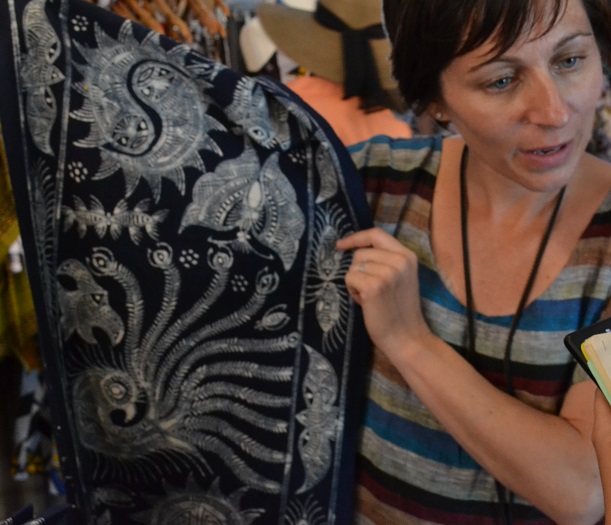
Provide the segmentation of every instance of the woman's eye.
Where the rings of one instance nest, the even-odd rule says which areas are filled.
[[[559,62],[559,66],[558,67],[562,69],[570,69],[575,67],[579,61],[581,59],[578,57],[571,57],[563,59]]]
[[[488,89],[500,91],[504,90],[508,88],[512,82],[512,78],[510,77],[504,77],[496,80],[488,84],[487,87]]]

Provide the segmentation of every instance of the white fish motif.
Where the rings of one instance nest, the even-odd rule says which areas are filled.
[[[34,0],[27,4],[24,10],[24,25],[28,28],[24,35],[27,50],[22,59],[21,76],[23,88],[27,92],[26,103],[26,113],[29,130],[33,141],[39,149],[49,155],[54,155],[50,143],[52,128],[57,118],[57,104],[51,86],[64,80],[64,76],[58,67],[54,65],[61,53],[61,45],[58,37],[44,15],[44,0]]]
[[[278,330],[285,326],[290,320],[290,318],[285,311],[287,306],[285,303],[271,308],[265,312],[261,320],[257,321],[255,325],[255,329],[260,330],[270,330],[268,331]]]
[[[84,237],[88,228],[92,227],[100,239],[109,232],[113,239],[118,239],[125,228],[128,232],[130,237],[135,244],[140,244],[144,231],[154,240],[158,240],[158,226],[167,218],[168,210],[164,209],[149,215],[150,199],[144,199],[136,204],[132,211],[124,198],[115,207],[112,213],[106,212],[100,200],[92,195],[90,199],[91,203],[89,209],[78,196],[74,196],[74,209],[67,206],[62,206],[62,211],[64,215],[64,230],[68,231],[75,223],[80,237]]]
[[[338,379],[332,366],[328,360],[309,346],[303,345],[308,353],[310,360],[309,366],[302,385],[302,392],[307,408],[298,414],[296,419],[305,427],[300,436],[298,447],[303,463],[305,472],[305,479],[298,493],[311,489],[324,477],[330,466],[333,453],[332,444],[335,440],[339,423],[338,418],[339,408],[335,405],[338,394]]]
[[[308,274],[310,278],[307,300],[315,303],[315,314],[319,325],[324,334],[323,345],[324,350],[334,350],[342,339],[346,329],[346,323],[349,313],[349,297],[343,280],[350,263],[350,258],[348,254],[335,248],[336,241],[347,234],[349,230],[347,226],[346,217],[335,208],[319,211],[316,217],[316,230],[313,242],[312,263]]]

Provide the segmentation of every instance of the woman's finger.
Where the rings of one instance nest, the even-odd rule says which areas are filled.
[[[351,234],[337,241],[336,247],[341,250],[349,250],[363,248],[372,247],[394,251],[405,249],[398,240],[393,237],[379,228],[371,228],[373,229],[364,230]]]
[[[369,268],[369,273],[373,273],[372,265],[377,265],[390,267],[399,272],[404,266],[407,250],[400,252],[396,250],[387,250],[376,248],[360,248],[353,253],[352,266],[360,273],[366,272],[368,266]]]
[[[358,272],[360,273],[364,273],[366,265],[370,262],[368,259],[364,259],[363,261],[358,264]]]

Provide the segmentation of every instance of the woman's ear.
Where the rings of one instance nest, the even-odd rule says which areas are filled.
[[[426,112],[432,118],[439,123],[446,123],[450,120],[444,110],[443,105],[439,102],[432,102],[429,106]]]

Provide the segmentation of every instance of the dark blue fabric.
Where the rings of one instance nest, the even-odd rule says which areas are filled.
[[[27,505],[20,509],[9,517],[7,517],[4,519],[0,520],[0,525],[24,525],[25,523],[33,518],[33,511],[34,513],[33,505]]]
[[[41,347],[68,499],[81,511],[74,523],[158,524],[199,523],[289,524],[351,523],[355,445],[370,345],[358,310],[350,299],[343,280],[351,255],[334,250],[335,239],[371,224],[360,181],[349,156],[325,122],[285,88],[268,79],[253,80],[210,61],[190,49],[88,3],[74,0],[5,0],[0,3],[0,70],[6,73],[0,87],[0,116],[40,330]]]
[[[72,511],[72,507],[68,504],[59,504],[45,510],[30,520],[26,522],[22,525],[62,525],[68,522],[69,516]]]

